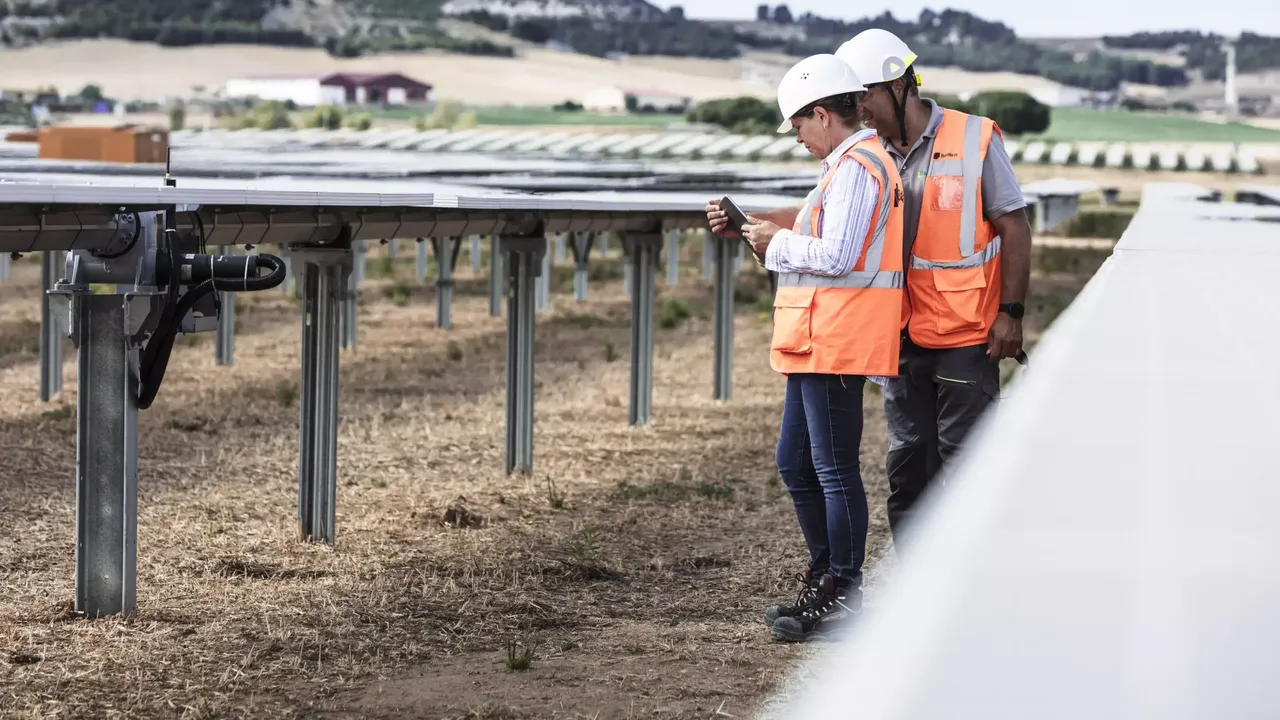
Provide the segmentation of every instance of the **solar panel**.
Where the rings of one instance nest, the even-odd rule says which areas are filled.
[[[586,144],[600,138],[596,133],[583,133],[569,136],[555,143],[545,147],[545,152],[554,155],[562,155],[575,154]]]
[[[730,150],[729,155],[738,158],[748,158],[757,155],[760,151],[776,142],[776,137],[767,135],[749,138]]]
[[[1029,144],[1024,151],[1022,157],[1022,161],[1026,163],[1033,164],[1040,163],[1047,150],[1046,143],[1039,141],[1034,141]]]
[[[651,157],[666,154],[673,147],[687,141],[688,135],[681,133],[669,133],[659,140],[640,149],[638,153],[641,157]]]
[[[468,129],[459,131],[452,131],[440,136],[425,141],[419,144],[416,149],[421,152],[425,152],[440,151],[452,145],[477,135],[481,132],[477,129]]]
[[[450,144],[442,147],[441,149],[448,152],[468,152],[476,150],[488,144],[511,137],[514,133],[507,131],[486,131]]]
[[[1235,166],[1233,148],[1229,146],[1225,147],[1218,147],[1212,150],[1210,154],[1210,163],[1214,171],[1226,173],[1232,171]]]
[[[741,143],[747,140],[747,136],[741,135],[728,135],[711,142],[703,145],[696,150],[696,156],[706,158],[715,158],[727,153],[737,146]]]
[[[1143,170],[1150,169],[1154,158],[1152,148],[1145,146],[1135,146],[1132,151],[1131,156],[1131,163],[1133,168]]]
[[[1087,167],[1095,167],[1099,162],[1105,149],[1105,145],[1097,143],[1086,143],[1080,145],[1077,154],[1076,165]]]
[[[1061,165],[1067,165],[1074,151],[1073,143],[1061,142],[1054,145],[1050,153],[1049,160],[1052,164]]]
[[[1280,289],[1271,278],[1280,259],[1280,223],[1234,219],[1259,216],[1256,208],[1156,198],[1140,208],[1112,255],[1032,350],[1029,367],[970,436],[963,454],[935,480],[937,489],[915,512],[913,535],[875,601],[840,645],[821,651],[788,686],[784,718],[1035,718],[1047,720],[1092,717],[1169,719],[1270,717],[1280,702],[1271,659],[1280,640],[1280,615],[1273,609],[1280,580],[1280,527],[1274,522],[1280,459],[1266,450],[1274,442],[1271,399],[1280,397],[1280,378],[1268,373],[1248,392],[1226,392],[1220,381],[1194,382],[1171,395],[1167,385],[1175,378],[1223,379],[1257,372],[1280,347]],[[1223,453],[1225,447],[1255,447],[1251,452]]]
[[[652,133],[645,133],[638,135],[632,136],[623,141],[602,147],[599,152],[602,154],[616,156],[626,155],[636,151],[641,148],[660,139],[663,136]]]
[[[1261,172],[1261,168],[1252,152],[1242,148],[1237,153],[1236,163],[1239,172],[1246,174],[1256,174]]]
[[[1156,149],[1159,168],[1168,171],[1173,171],[1178,170],[1181,165],[1181,154],[1178,148],[1174,147],[1163,146]]]
[[[1122,143],[1117,143],[1108,147],[1105,158],[1105,165],[1110,168],[1120,168],[1124,167],[1125,161],[1129,154],[1128,147]]]
[[[562,142],[575,135],[575,133],[569,132],[557,132],[553,133],[548,133],[541,137],[522,144],[522,152],[539,152],[551,146]]]
[[[617,133],[610,133],[585,142],[576,149],[575,154],[590,155],[596,155],[601,153],[603,148],[623,142],[633,137],[632,135]]]

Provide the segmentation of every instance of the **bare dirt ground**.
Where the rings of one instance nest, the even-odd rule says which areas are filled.
[[[572,302],[569,270],[557,267],[553,309],[538,316],[535,475],[531,478],[503,476],[504,320],[487,317],[483,278],[468,282],[465,257],[453,331],[435,329],[431,287],[416,280],[409,259],[393,270],[376,260],[362,292],[359,348],[342,356],[337,547],[302,545],[296,538],[298,304],[277,290],[241,297],[235,368],[217,368],[208,335],[179,344],[156,405],[140,414],[138,609],[135,620],[72,620],[76,368],[69,344],[65,392],[49,406],[37,402],[38,260],[23,257],[0,289],[0,442],[0,597],[0,715],[8,717],[420,717],[425,718],[746,717],[785,679],[806,648],[772,643],[758,616],[765,605],[789,597],[806,554],[772,462],[784,382],[768,366],[764,283],[753,267],[741,278],[735,334],[735,399],[722,405],[711,401],[710,291],[697,274],[694,254],[679,288],[660,287],[660,300],[684,298],[690,315],[658,330],[653,425],[637,430],[626,426],[628,307],[615,261],[598,264],[587,304]],[[887,550],[884,467],[885,435],[879,395],[868,391],[862,465],[872,508],[871,577]],[[1063,306],[1093,268],[1056,262],[1039,268],[1045,290]],[[1046,317],[1033,305],[1031,335]]]

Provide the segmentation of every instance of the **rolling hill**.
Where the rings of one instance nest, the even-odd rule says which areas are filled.
[[[784,6],[762,7],[757,22],[706,22],[687,19],[679,7],[663,10],[645,0],[128,0],[0,0],[0,44],[17,49],[52,40],[114,38],[171,47],[240,44],[322,48],[333,57],[352,58],[389,52],[433,49],[474,55],[513,56],[512,44],[493,37],[459,36],[444,20],[461,19],[526,43],[603,58],[623,56],[658,56],[738,59],[747,51],[773,51],[793,57],[828,51],[867,27],[884,27],[912,40],[924,66],[1039,76],[1061,84],[1097,90],[1112,90],[1124,83],[1172,88],[1222,76],[1221,38],[1196,32],[1150,33],[1096,39],[1085,43],[1026,40],[1002,23],[955,10],[922,10],[917,18],[898,18],[889,13],[849,22],[805,14],[795,18]],[[1280,66],[1280,39],[1244,33],[1238,44],[1242,71]]]

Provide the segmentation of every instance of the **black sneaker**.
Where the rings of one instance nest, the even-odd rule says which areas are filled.
[[[861,591],[857,589],[836,587],[834,576],[822,575],[815,596],[807,606],[794,616],[780,617],[772,626],[772,636],[779,641],[800,642],[817,637],[824,637],[848,627],[855,620],[861,609]]]
[[[813,576],[812,569],[794,576],[797,582],[801,584],[801,588],[793,605],[776,605],[765,610],[764,617],[765,624],[771,627],[780,617],[791,617],[799,614],[808,606],[817,595],[818,583]]]

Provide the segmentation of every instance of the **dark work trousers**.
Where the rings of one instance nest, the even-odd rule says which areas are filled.
[[[777,453],[778,470],[790,493],[801,529],[810,553],[810,568],[816,576],[829,572],[841,587],[860,588],[868,530],[868,508],[860,471],[859,451],[863,425],[863,376],[848,375],[791,374],[787,378],[786,394]]]
[[[900,545],[903,528],[910,523],[915,505],[942,467],[956,455],[967,436],[984,412],[999,397],[999,364],[988,359],[986,344],[950,349],[927,349],[916,345],[908,338],[904,338],[900,356],[899,376],[889,378],[883,394],[889,437],[887,472],[890,489],[888,517],[896,545]]]

